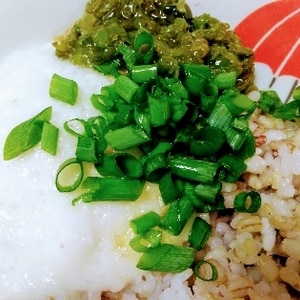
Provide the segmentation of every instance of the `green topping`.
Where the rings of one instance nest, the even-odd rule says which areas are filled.
[[[105,136],[107,143],[117,150],[124,150],[135,147],[148,142],[150,141],[150,138],[143,129],[138,127],[134,125],[128,125],[128,126],[121,128],[108,132]]]
[[[107,177],[103,178],[97,177],[88,177],[82,182],[82,187],[90,192],[91,197],[88,199],[83,199],[83,202],[111,201],[135,201],[140,195],[144,187],[144,182],[137,179],[127,178],[123,178]]]
[[[52,107],[48,107],[35,116],[25,121],[13,128],[7,137],[4,145],[3,156],[4,160],[10,160],[15,158],[20,155],[27,150],[31,149],[38,144],[41,140],[43,131],[44,123],[49,122],[51,117],[52,111]],[[45,150],[48,151],[49,149],[48,144]],[[45,141],[43,138],[43,146],[45,146]],[[50,152],[54,152],[54,149],[50,149]]]
[[[260,194],[254,191],[249,191],[251,192],[244,192],[237,195],[236,196],[234,200],[234,206],[235,210],[241,212],[245,212],[252,213],[257,212],[261,205],[261,199]]]
[[[168,244],[162,244],[154,248],[148,249],[149,250],[143,253],[138,262],[137,267],[143,270],[162,272],[174,273],[178,273],[183,271],[190,267],[194,259],[194,249],[187,247],[176,246]]]
[[[128,153],[118,153],[114,154],[104,155],[102,162],[96,165],[97,171],[103,176],[126,177],[140,178],[143,174],[143,166],[141,162],[134,156]]]
[[[153,227],[158,226],[160,223],[161,218],[160,217],[158,214],[152,211],[149,212],[144,214],[130,221],[130,224],[136,234],[142,233],[146,231],[147,231]]]
[[[71,158],[67,160],[58,168],[58,169],[55,182],[56,184],[56,188],[61,192],[70,192],[75,190],[81,184],[83,177],[83,166],[81,162],[80,162],[75,158]]]
[[[158,246],[161,244],[162,232],[158,230],[154,230],[152,229],[148,231],[140,234],[139,234],[132,239],[129,243],[132,249],[138,252],[145,252]]]
[[[218,272],[216,266],[212,263],[208,261],[202,260],[200,260],[196,265],[194,268],[194,274],[199,278],[204,281],[214,281],[218,279]]]
[[[207,242],[210,236],[212,229],[212,228],[206,221],[201,218],[197,217],[194,221],[189,235],[189,240],[190,244],[194,249],[199,250],[203,249]]]
[[[264,112],[270,113],[273,117],[278,118],[285,120],[291,120],[296,119],[300,117],[300,87],[297,87],[293,92],[291,101],[287,103],[282,103],[276,91],[260,91],[261,96],[258,102],[258,107]]]
[[[44,122],[41,139],[41,148],[45,151],[53,155],[56,155],[57,149],[58,139],[59,129],[55,126],[48,122]]]
[[[77,99],[78,93],[78,86],[76,82],[70,79],[61,76],[57,74],[53,74],[50,84],[49,91],[50,96],[54,98],[62,101],[67,103],[68,104],[74,105]]]

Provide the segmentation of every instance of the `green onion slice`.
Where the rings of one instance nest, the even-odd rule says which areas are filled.
[[[209,127],[204,127],[198,130],[197,135],[196,133],[195,139],[190,140],[190,152],[195,155],[200,156],[208,156],[216,154],[221,148],[226,140],[224,132],[222,130],[215,127],[207,126]]]
[[[277,92],[272,90],[268,91],[260,91],[260,96],[259,100],[257,104],[258,108],[262,110],[264,112],[266,112],[272,115],[278,108],[282,106],[282,102]]]
[[[80,162],[75,158],[71,158],[67,160],[58,168],[58,169],[55,182],[57,187],[58,191],[63,192],[69,192],[73,191],[81,184],[83,177],[84,172],[82,163]]]
[[[218,167],[217,163],[204,160],[199,160],[191,158],[183,157],[177,157],[170,160],[170,168],[173,173],[183,178],[204,183],[210,183],[214,182]]]
[[[237,73],[234,71],[226,73],[220,73],[215,76],[213,80],[214,84],[219,88],[217,89],[223,89],[234,88],[236,83],[237,77]]]
[[[87,162],[91,162],[95,163],[100,161],[101,157],[97,152],[97,141],[95,138],[83,136],[79,136],[77,140],[77,145],[75,153],[78,161]]]
[[[180,193],[181,193],[176,183],[176,179],[175,181],[174,176],[171,172],[168,172],[161,176],[161,177],[159,181],[159,188],[161,195],[163,201],[165,205],[166,205],[176,200],[180,197]]]
[[[179,273],[185,270],[190,267],[194,259],[194,252],[193,248],[172,245],[168,244],[162,244],[154,248],[149,249],[148,251],[143,253],[138,262],[137,267],[143,270],[162,272],[171,273]]]
[[[133,250],[137,251],[138,252],[145,252],[160,245],[162,236],[162,232],[158,230],[151,229],[138,235],[131,240],[130,240],[129,244]]]
[[[157,127],[162,126],[166,124],[170,118],[171,109],[170,108],[170,103],[168,97],[164,97],[162,96],[159,98],[154,97],[150,94],[148,97],[150,120],[153,127]]]
[[[130,224],[135,233],[138,234],[147,231],[153,227],[154,227],[160,224],[160,220],[161,220],[160,216],[155,212],[154,211],[150,211],[140,216],[135,218],[130,221]]]
[[[131,77],[133,81],[137,83],[141,83],[146,82],[157,77],[157,65],[140,65],[136,66],[132,66],[131,69]]]
[[[103,176],[128,177],[137,178],[143,176],[143,166],[141,162],[137,158],[130,154],[126,153],[116,153],[114,154],[110,154],[104,155],[102,163],[96,165],[97,171]]]
[[[231,154],[227,154],[220,158],[218,162],[220,166],[226,170],[226,174],[224,180],[224,181],[229,182],[234,182],[239,179],[239,178],[243,173],[246,170],[247,166],[243,159]]]
[[[109,201],[136,201],[141,194],[144,187],[144,182],[137,179],[127,178],[119,178],[107,177],[103,178],[97,177],[88,177],[83,181],[82,186],[84,188],[93,191],[93,196],[88,199],[82,199],[86,202]]]
[[[53,74],[50,84],[49,89],[49,93],[51,97],[64,102],[71,105],[74,105],[77,99],[78,95],[78,86],[76,82],[70,79],[61,76],[57,74]]]
[[[285,120],[292,120],[300,117],[300,100],[294,100],[292,101],[287,103],[277,108],[273,115],[275,118],[279,118]]]
[[[108,132],[105,136],[106,141],[114,148],[117,150],[125,150],[138,146],[147,142],[150,141],[150,138],[143,129],[133,125],[128,125],[128,126]]]
[[[218,182],[210,184],[205,184],[199,183],[201,184],[196,185],[195,190],[194,189],[196,195],[205,201],[208,202],[214,203],[217,196],[221,191],[222,185],[222,183],[218,181]]]
[[[55,126],[48,122],[44,122],[41,139],[41,148],[52,155],[56,155],[57,150],[58,140],[59,129]]]
[[[10,160],[15,158],[20,155],[27,150],[31,149],[41,141],[43,126],[44,122],[49,122],[51,117],[52,111],[52,107],[48,107],[35,116],[21,123],[12,129],[6,138],[4,146],[3,155],[4,160]]]
[[[199,278],[204,281],[214,281],[218,279],[218,272],[216,266],[212,263],[208,261],[204,260],[199,260],[201,261],[198,261],[194,268],[194,274]]]
[[[65,131],[70,134],[77,137],[86,135],[86,130],[87,124],[86,120],[78,118],[75,118],[64,122],[64,124],[63,126]]]
[[[244,192],[237,194],[234,200],[234,207],[236,211],[241,212],[245,212],[252,213],[257,212],[261,205],[261,198],[260,194],[254,191],[249,191],[251,192]]]
[[[300,100],[300,86],[297,86],[294,90],[292,94],[293,99],[296,100]]]
[[[189,234],[189,241],[192,247],[198,251],[204,248],[209,238],[212,231],[212,227],[203,219],[199,217],[196,217],[194,221],[191,230]]]
[[[194,211],[194,204],[188,196],[183,196],[182,198],[173,202],[169,205],[168,209],[165,214],[162,218],[160,227],[165,230],[176,236],[180,234],[185,226],[192,215]]]
[[[115,90],[120,97],[129,103],[135,103],[137,100],[137,94],[139,89],[139,85],[135,83],[132,79],[127,76],[123,75],[121,75],[115,79],[114,86]]]
[[[146,177],[146,179],[152,182],[158,182],[161,177],[167,169],[168,165],[168,163],[167,159],[165,155],[161,153],[160,153],[153,155],[149,155],[151,156],[147,157],[144,163],[144,173]]]
[[[146,64],[150,63],[153,57],[154,53],[154,39],[151,33],[144,29],[140,29],[137,34],[134,40],[134,50],[136,54],[137,62],[140,64]]]

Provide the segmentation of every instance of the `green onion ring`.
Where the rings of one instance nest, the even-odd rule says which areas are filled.
[[[80,162],[75,158],[70,158],[65,161],[59,168],[57,172],[55,181],[56,187],[60,192],[69,192],[73,191],[81,184],[83,177],[83,164]],[[69,184],[62,184],[62,179],[61,177],[65,174],[62,174],[66,172],[70,174],[75,174],[75,175],[73,182]],[[76,175],[73,171],[69,171],[66,169],[73,168],[75,167],[79,168],[79,169],[76,173]]]
[[[199,260],[194,268],[194,274],[199,278],[204,281],[213,281],[217,280],[218,276],[218,272],[216,266],[212,263],[208,261],[204,260]],[[206,266],[210,267],[210,271],[211,275],[210,277],[204,276],[201,275],[201,268],[203,271],[203,268],[208,267]]]

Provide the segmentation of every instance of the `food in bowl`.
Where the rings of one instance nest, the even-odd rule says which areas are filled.
[[[57,155],[53,157],[39,149],[32,149],[7,164],[3,162],[6,167],[14,167],[26,179],[31,178],[30,201],[24,201],[20,204],[20,195],[13,187],[12,177],[3,180],[6,190],[19,196],[9,203],[5,202],[4,228],[13,228],[12,233],[5,236],[6,254],[15,246],[14,256],[6,255],[12,260],[4,265],[3,290],[8,295],[16,296],[18,292],[28,293],[28,297],[51,298],[63,298],[67,295],[79,298],[124,298],[128,297],[153,299],[176,298],[185,299],[217,297],[221,299],[269,297],[273,299],[289,299],[297,294],[297,218],[298,207],[297,198],[297,166],[291,163],[298,160],[298,121],[272,117],[268,107],[261,107],[251,114],[249,125],[255,139],[255,154],[246,160],[246,171],[237,181],[222,183],[221,192],[224,198],[224,207],[219,211],[194,213],[212,227],[211,235],[203,248],[196,252],[195,261],[205,261],[202,265],[209,275],[195,276],[191,268],[177,274],[162,272],[146,272],[134,267],[140,256],[128,246],[135,235],[128,222],[149,211],[153,211],[160,215],[164,215],[166,209],[156,184],[146,182],[141,198],[134,202],[124,203],[108,202],[87,204],[76,201],[75,206],[71,206],[71,201],[78,195],[76,191],[69,194],[61,194],[54,188],[54,178],[61,162],[73,155],[77,140],[63,131],[59,141]],[[85,97],[79,98],[83,106],[79,105],[69,106],[59,102],[54,104],[51,122],[60,125],[68,119],[80,118],[84,120],[98,113],[85,101],[95,91],[99,91],[99,77],[103,82],[103,86],[112,85],[112,78],[103,78],[94,72],[76,67],[53,57],[47,68],[47,88],[53,72],[75,79]],[[258,191],[261,198],[261,206],[256,212],[239,212],[233,210],[235,197],[239,192]],[[188,247],[188,232],[192,225],[190,220],[180,234],[174,236],[164,232],[164,243]],[[41,188],[37,183],[37,176],[30,177],[32,165],[38,159],[39,181],[45,180],[47,184]],[[20,222],[31,230],[31,235],[23,234],[21,227],[11,216],[20,216]],[[31,53],[49,55],[53,49],[46,47],[42,49],[30,49]],[[18,282],[14,281],[12,268],[17,268],[24,277]],[[43,210],[46,215],[52,212],[54,221],[49,225],[51,218],[41,222]],[[16,60],[7,60],[5,65],[13,69]],[[12,282],[16,282],[15,295],[11,293]],[[26,258],[20,264],[13,264],[20,257]],[[49,162],[53,163],[52,171],[47,173]],[[31,248],[37,241],[40,243],[38,248]],[[6,108],[8,112],[14,109],[15,105]],[[28,119],[38,112],[34,107],[35,114],[29,114]],[[60,148],[60,145],[67,143],[67,147]],[[63,112],[59,117],[55,110]],[[133,152],[136,157],[141,154]],[[25,63],[24,70],[28,69]]]

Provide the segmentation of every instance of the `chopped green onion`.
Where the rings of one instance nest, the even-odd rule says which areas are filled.
[[[295,88],[292,94],[293,99],[296,100],[300,100],[300,86],[299,86]]]
[[[51,97],[64,102],[68,104],[74,105],[77,99],[78,95],[78,87],[77,83],[73,80],[63,77],[57,74],[53,74],[50,84],[49,91],[49,93]]]
[[[200,96],[202,87],[209,84],[209,80],[211,77],[211,72],[209,67],[204,65],[198,64],[190,64],[184,63],[181,68],[185,76],[183,78],[183,83],[188,92],[196,96]]]
[[[170,151],[172,147],[172,144],[170,142],[162,140],[162,141],[159,142],[148,155],[151,156],[159,154],[164,154],[168,153],[169,149]]]
[[[161,78],[161,82],[167,90],[168,91],[173,95],[175,96],[175,95],[180,99],[185,99],[185,100],[189,99],[188,91],[186,89],[181,81],[177,78],[173,78],[165,77],[166,78]]]
[[[252,213],[257,212],[261,205],[261,198],[260,194],[254,191],[249,191],[251,192],[242,192],[236,195],[235,199],[234,200],[234,207],[236,211],[241,212],[245,212]]]
[[[108,132],[105,136],[106,141],[114,148],[117,150],[125,150],[138,146],[147,142],[150,141],[150,137],[140,128],[137,127],[133,125],[128,125],[128,126],[112,131]]]
[[[215,106],[218,100],[218,95],[219,91],[217,86],[211,82],[209,82],[203,86],[200,93],[200,97],[201,101],[200,103],[200,107],[205,113],[210,114],[213,109]]]
[[[183,178],[204,183],[210,183],[214,182],[214,181],[218,167],[217,163],[204,160],[197,160],[192,158],[182,157],[178,157],[170,160],[169,165],[170,163],[170,168],[173,173]]]
[[[270,91],[260,91],[260,97],[258,102],[257,103],[258,108],[267,113],[272,114],[282,105],[282,101],[281,101],[279,96],[277,92],[272,90],[268,90]]]
[[[249,116],[247,115],[241,115],[243,116],[235,117],[233,120],[232,127],[234,128],[242,131],[245,132],[249,130]]]
[[[171,172],[168,172],[164,174],[159,181],[159,188],[162,199],[165,205],[166,205],[178,199],[180,195],[180,191],[174,181],[173,176]]]
[[[83,166],[81,162],[80,162],[75,158],[71,158],[67,160],[58,168],[58,169],[55,182],[56,184],[56,188],[61,192],[69,192],[73,191],[81,184],[83,177]]]
[[[98,110],[102,112],[111,110],[115,105],[118,99],[120,98],[118,94],[115,89],[115,87],[112,83],[111,85],[105,86],[101,88],[101,93],[99,94],[93,94],[90,99],[91,102],[94,107]]]
[[[149,95],[148,98],[150,117],[150,119],[152,126],[157,127],[162,126],[166,124],[170,118],[170,114],[171,112],[170,107],[170,103],[167,97],[162,97],[158,98],[154,97],[151,95]]]
[[[165,230],[176,236],[180,234],[182,231],[184,227],[192,215],[194,211],[194,205],[189,196],[184,196],[180,199],[175,201],[170,204],[167,211],[161,220],[161,224],[160,227]]]
[[[225,132],[230,128],[233,118],[232,114],[231,113],[224,103],[220,103],[220,101],[214,108],[211,113],[207,119],[208,124],[212,126],[220,129],[224,131]]]
[[[44,122],[42,131],[41,142],[41,148],[45,151],[53,155],[56,155],[57,150],[58,140],[59,129],[55,126],[48,122]]]
[[[255,110],[256,106],[255,102],[253,101],[247,96],[234,89],[230,89],[225,92],[225,93],[221,98],[221,102],[224,103],[229,110],[233,117],[235,117],[246,114],[250,114]]]
[[[231,71],[233,72],[224,73],[220,73],[215,76],[213,80],[214,84],[219,88],[217,89],[226,89],[235,87],[236,82],[237,78],[237,75],[235,71]]]
[[[159,154],[151,155],[146,158],[145,162],[144,163],[144,173],[146,177],[146,179],[152,182],[157,182],[164,172],[166,169],[167,171],[168,164],[167,159],[165,155],[161,153],[157,153]]]
[[[122,44],[118,47],[117,52],[121,54],[128,68],[131,69],[134,64],[135,66],[136,61],[136,57],[134,51],[129,46],[125,44]]]
[[[204,281],[214,281],[218,279],[218,272],[216,266],[212,263],[208,261],[203,260],[199,260],[201,261],[198,261],[194,268],[194,274],[199,278]]]
[[[285,120],[292,120],[300,117],[300,100],[294,100],[285,104],[284,104],[278,108],[277,109],[274,113],[273,115],[275,118],[279,118]]]
[[[93,190],[93,197],[85,202],[110,201],[135,201],[141,194],[144,187],[144,182],[136,179],[126,178],[113,178],[105,177],[107,178],[93,177],[88,177],[83,181],[82,186],[84,189]]]
[[[77,202],[81,201],[85,203],[88,203],[93,201],[94,193],[94,191],[88,191],[88,192],[81,194],[73,199],[72,202],[73,207]]]
[[[64,124],[63,126],[66,132],[72,135],[77,137],[86,135],[86,130],[87,122],[84,120],[79,118],[75,118],[64,122]]]
[[[195,188],[195,192],[197,195],[198,196],[205,201],[212,202],[212,204],[215,200],[216,196],[220,193],[222,185],[221,182],[215,182],[217,183],[209,184],[201,184],[203,183],[198,184]]]
[[[225,210],[226,208],[224,204],[224,198],[222,194],[218,194],[220,195],[217,195],[214,203],[208,202],[203,202],[198,208],[197,206],[197,211],[200,213],[206,213],[220,211]]]
[[[160,245],[162,237],[162,233],[161,231],[152,229],[137,235],[137,236],[130,240],[129,244],[132,249],[138,252],[145,252]]]
[[[133,106],[126,103],[120,103],[118,107],[119,113],[114,116],[113,120],[110,125],[111,125],[112,130],[114,128],[116,129],[124,127],[133,123],[134,117],[134,113]]]
[[[244,160],[245,160],[255,154],[255,150],[256,142],[255,138],[251,130],[247,130],[245,133],[245,138],[244,142],[237,152],[236,150],[235,153],[235,155]]]
[[[137,158],[130,154],[126,153],[115,153],[117,154],[104,155],[103,160],[100,164],[96,165],[97,170],[102,176],[131,177],[137,178],[143,176],[143,167],[141,163]]]
[[[136,106],[134,109],[134,119],[138,127],[142,128],[149,137],[151,134],[151,126],[149,110],[148,109],[144,109],[140,107]]]
[[[187,100],[183,100],[177,97],[170,97],[169,101],[170,103],[170,108],[171,112],[170,119],[174,122],[176,123],[183,119],[186,114],[188,111],[188,102]]]
[[[140,216],[135,218],[130,221],[130,224],[135,233],[138,234],[147,231],[153,227],[154,227],[160,224],[160,220],[161,220],[160,216],[155,212],[154,211],[150,211]]]
[[[104,75],[112,75],[115,77],[117,77],[119,75],[118,71],[121,65],[121,63],[119,59],[116,59],[110,62],[106,63],[105,63],[98,65],[94,66],[94,69],[100,73],[101,73]]]
[[[135,103],[137,100],[137,95],[139,88],[138,84],[137,84],[131,79],[127,76],[123,75],[119,75],[121,76],[117,77],[114,83],[114,86],[115,90],[122,98],[123,99],[129,103]]]
[[[148,251],[143,253],[138,262],[137,267],[143,270],[170,273],[179,273],[185,270],[190,267],[194,259],[194,252],[193,248],[172,245],[168,244],[162,244],[154,248],[149,249]]]
[[[210,127],[204,127],[198,130],[196,137],[190,141],[190,152],[195,155],[200,156],[207,156],[216,154],[221,148],[226,140],[224,132],[220,129],[219,129],[215,127],[208,126]]]
[[[97,163],[100,159],[100,157],[97,152],[97,141],[96,139],[91,137],[79,136],[77,140],[77,145],[75,153],[78,161],[92,162]]]
[[[226,170],[226,178],[225,176],[224,181],[229,182],[234,182],[239,179],[239,177],[243,174],[247,167],[247,166],[243,159],[240,158],[231,154],[227,154],[220,158],[218,162],[220,166]]]
[[[134,82],[139,83],[147,82],[149,80],[157,77],[157,65],[140,65],[136,66],[132,66],[131,69],[131,77]]]
[[[229,145],[231,146],[232,150],[239,150],[242,146],[247,138],[247,135],[245,131],[237,129],[233,127],[229,127],[226,131],[225,133],[226,139]]]
[[[102,116],[98,116],[98,117],[92,120],[88,120],[88,123],[94,135],[94,136],[98,141],[97,145],[98,145],[97,149],[99,154],[104,153],[108,145],[104,137],[105,135],[108,131],[108,126],[105,120]]]
[[[140,64],[149,64],[152,60],[154,53],[154,39],[151,33],[146,30],[142,28],[140,29],[139,29],[137,34],[134,40],[134,49],[136,56],[137,62]]]
[[[52,111],[52,107],[48,107],[35,116],[21,123],[12,129],[8,135],[5,141],[3,152],[3,156],[4,160],[10,160],[15,158],[20,155],[27,150],[31,149],[35,146],[41,141],[43,126],[44,122],[49,122],[51,117]]]
[[[199,251],[199,250],[203,249],[207,242],[209,238],[212,231],[212,227],[203,219],[199,217],[196,217],[193,223],[191,230],[189,234],[189,241],[192,247],[193,248]]]

